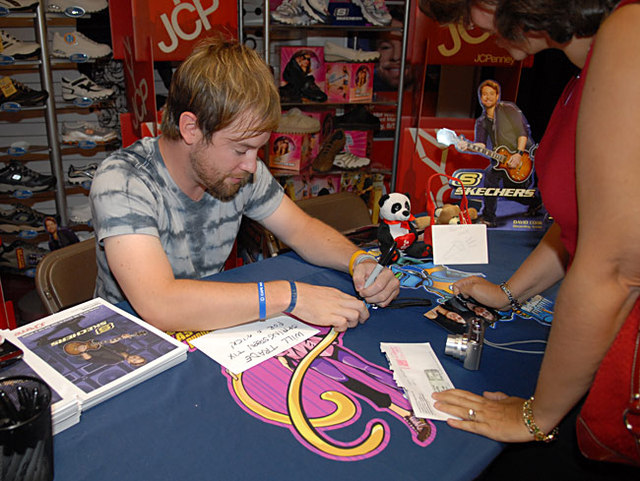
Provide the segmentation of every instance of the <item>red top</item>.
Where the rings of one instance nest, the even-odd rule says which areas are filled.
[[[554,110],[542,140],[536,153],[535,166],[538,177],[538,185],[546,208],[561,230],[561,239],[572,260],[575,253],[578,234],[578,215],[575,165],[577,120],[581,97],[592,53],[592,47],[588,54],[584,67],[579,75],[568,83]],[[622,0],[616,8],[632,3],[638,3],[639,0]]]

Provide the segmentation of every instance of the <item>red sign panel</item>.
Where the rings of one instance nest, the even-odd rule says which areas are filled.
[[[476,28],[468,31],[462,24],[452,24],[441,26],[432,22],[429,29],[429,39],[428,64],[437,64],[474,65],[511,67],[517,64],[516,60],[503,48],[497,45],[493,36]]]
[[[179,61],[184,59],[191,51],[196,43],[201,39],[221,31],[227,36],[238,39],[238,15],[237,2],[224,0],[109,0],[111,15],[111,27],[114,58],[123,59],[122,37],[133,34],[136,60],[147,60],[146,37],[151,38],[154,61]]]

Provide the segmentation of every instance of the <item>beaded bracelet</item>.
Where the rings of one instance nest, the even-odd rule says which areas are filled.
[[[352,254],[349,264],[349,274],[352,275],[356,266],[361,262],[367,259],[370,259],[377,263],[377,259],[372,255],[367,252],[362,250],[358,250]]]
[[[531,404],[534,399],[533,395],[529,400],[524,401],[522,409],[523,419],[526,426],[530,433],[534,436],[534,440],[548,443],[556,439],[558,435],[559,429],[557,425],[549,434],[545,434],[536,424],[534,420]]]
[[[266,318],[266,296],[264,282],[257,282],[258,288],[259,311],[259,320],[263,322]]]
[[[289,281],[290,286],[291,290],[291,298],[289,306],[282,312],[288,313],[292,313],[296,305],[297,301],[297,290],[295,282],[291,281]]]
[[[513,295],[508,286],[507,282],[502,282],[499,286],[501,289],[506,295],[507,296],[512,309],[515,311],[520,311],[522,310],[522,306],[518,301]]]

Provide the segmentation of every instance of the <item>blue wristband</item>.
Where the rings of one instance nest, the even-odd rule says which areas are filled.
[[[291,290],[291,298],[289,306],[285,309],[284,313],[291,313],[294,309],[296,305],[297,301],[297,290],[295,282],[291,281],[289,281],[290,286]]]
[[[266,318],[266,300],[265,287],[263,282],[258,282],[258,288],[259,310],[259,320],[263,322]]]

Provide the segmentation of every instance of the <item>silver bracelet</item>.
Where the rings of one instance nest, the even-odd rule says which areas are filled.
[[[508,286],[507,282],[502,282],[499,286],[501,289],[506,295],[508,299],[512,309],[515,311],[519,311],[522,310],[522,306],[518,301],[513,295]]]
[[[377,263],[377,258],[371,254],[365,253],[364,254],[360,254],[355,260],[353,263],[353,270],[355,270],[356,266],[365,260],[372,260]]]

